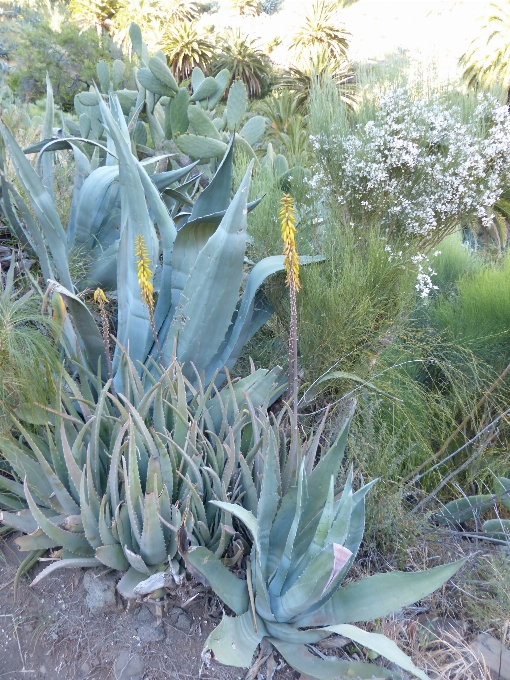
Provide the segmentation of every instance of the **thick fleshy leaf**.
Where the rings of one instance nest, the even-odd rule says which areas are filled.
[[[112,545],[107,545],[98,547],[95,552],[96,558],[103,564],[113,569],[121,571],[127,571],[130,567],[129,563],[126,558],[123,550],[121,544],[116,544]]]
[[[135,594],[133,591],[138,584],[147,579],[147,574],[138,571],[131,566],[123,576],[117,585],[117,589],[121,596],[127,599],[135,598]]]
[[[66,568],[91,568],[101,566],[101,562],[93,557],[88,558],[81,558],[60,560],[53,562],[36,576],[30,585],[31,587],[36,585],[44,578],[55,571]]]
[[[55,110],[54,103],[53,90],[48,73],[46,73],[46,101],[45,114],[42,129],[42,139],[53,137],[53,129]],[[48,193],[52,200],[54,200],[53,171],[53,154],[45,154],[41,160],[41,171],[40,175],[42,180],[43,185]]]
[[[342,660],[337,657],[331,657],[324,659],[314,655],[304,646],[285,642],[269,637],[270,641],[290,666],[304,674],[320,680],[342,680],[350,678],[360,680],[377,680],[383,678],[391,678],[395,680],[400,680],[401,676],[386,669],[373,664]]]
[[[496,502],[495,498],[489,493],[484,495],[466,496],[448,503],[433,517],[439,524],[456,523],[461,523],[480,515],[493,507]]]
[[[212,552],[206,548],[202,547],[197,547],[187,552],[186,556],[189,562],[205,576],[216,595],[222,599],[224,603],[238,615],[242,615],[248,610],[249,604],[248,590],[246,582],[234,576]]]
[[[17,143],[14,137],[5,125],[0,123],[0,130],[17,174],[38,220],[54,261],[55,266],[59,274],[62,284],[68,288],[72,289],[72,283],[69,272],[67,246],[67,238],[54,204],[50,196],[45,189],[41,180]]]
[[[147,493],[145,497],[144,518],[140,546],[140,553],[145,563],[150,566],[159,564],[165,562],[167,558],[165,540],[158,514],[158,506],[157,495],[154,493]]]
[[[185,366],[185,371],[193,378],[195,374],[191,369],[189,362],[193,362],[198,373],[206,368],[223,340],[227,331],[236,306],[243,273],[244,256],[246,243],[246,206],[252,166],[250,165],[242,183],[217,230],[209,239],[198,255],[195,265],[187,280],[163,349],[164,361],[169,364],[175,339],[177,336],[177,357]],[[227,287],[225,281],[230,282]]]
[[[237,667],[247,668],[251,666],[254,653],[265,634],[263,620],[257,617],[257,633],[254,628],[252,611],[250,610],[241,616],[235,617],[224,616],[220,624],[210,634],[205,644],[205,649],[211,649],[216,660],[224,664]]]
[[[228,149],[223,158],[212,180],[199,196],[194,204],[189,220],[191,221],[204,216],[224,211],[229,207],[230,198],[232,187],[232,175],[234,151],[234,141],[232,137]]]
[[[27,484],[25,482],[25,496],[33,516],[41,530],[53,541],[65,548],[79,555],[89,556],[92,552],[91,546],[84,535],[68,531],[56,526],[43,514],[34,501]]]
[[[266,435],[268,439],[268,443],[264,465],[261,489],[257,511],[257,521],[259,529],[259,537],[260,553],[259,557],[262,574],[267,580],[267,558],[269,547],[269,543],[271,528],[276,515],[280,499],[279,495],[280,475],[278,460],[277,444],[273,430],[270,428]]]
[[[107,359],[103,340],[95,321],[87,306],[83,303],[81,299],[63,286],[54,281],[49,280],[48,284],[53,286],[53,291],[61,294],[65,299],[76,331],[80,342],[81,349],[91,370],[95,373],[100,362],[102,378],[106,381],[108,376]]]
[[[297,617],[294,622],[300,627],[338,625],[342,623],[348,623],[373,620],[386,616],[418,601],[438,588],[458,571],[465,563],[466,558],[455,562],[419,572],[391,572],[372,576],[350,584],[338,590],[317,611]]]
[[[399,649],[395,642],[380,634],[367,632],[355,626],[347,624],[327,627],[326,630],[340,635],[346,637],[384,657],[401,668],[411,673],[422,680],[430,680],[429,676],[415,666],[410,658]]]

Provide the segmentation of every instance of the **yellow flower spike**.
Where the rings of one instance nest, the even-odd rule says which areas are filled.
[[[96,303],[103,302],[108,302],[108,298],[106,296],[104,292],[101,288],[97,288],[94,293],[94,300]]]
[[[292,197],[288,194],[284,194],[281,200],[281,207],[279,217],[281,223],[282,237],[284,245],[283,253],[285,256],[285,266],[287,274],[286,284],[291,286],[291,278],[292,276],[296,292],[300,290],[299,271],[299,256],[298,256],[295,242],[296,224],[296,220]]]
[[[152,274],[150,267],[150,262],[148,253],[143,236],[139,235],[135,237],[135,253],[137,268],[138,282],[141,290],[142,300],[152,314],[154,307],[153,293]]]

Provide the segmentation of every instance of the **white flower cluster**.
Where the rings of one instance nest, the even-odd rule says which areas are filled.
[[[389,234],[429,236],[442,234],[460,221],[478,218],[488,227],[493,217],[492,208],[501,195],[502,189],[509,176],[510,132],[510,117],[507,108],[490,95],[480,95],[475,109],[468,123],[462,122],[461,110],[438,95],[420,99],[414,98],[409,89],[393,89],[381,95],[375,118],[346,135],[332,129],[331,134],[312,137],[311,142],[323,167],[330,168],[329,189],[334,189],[340,202],[346,205],[351,213],[370,214],[380,219]],[[323,178],[319,172],[309,183],[316,186]]]

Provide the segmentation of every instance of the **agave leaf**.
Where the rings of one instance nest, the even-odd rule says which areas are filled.
[[[305,646],[281,641],[275,638],[269,638],[269,640],[291,667],[308,676],[322,680],[337,680],[347,678],[355,678],[359,680],[371,680],[383,678],[389,678],[401,680],[401,676],[386,669],[369,663],[353,662],[342,660],[337,657],[320,658],[312,654]]]
[[[129,347],[130,357],[133,363],[146,360],[145,349],[150,330],[149,314],[146,306],[143,302],[138,281],[135,251],[135,238],[142,235],[149,253],[151,271],[155,270],[154,247],[156,240],[154,229],[150,221],[143,188],[133,155],[111,113],[105,103],[101,101],[100,106],[103,119],[114,142],[119,158],[119,180],[121,188],[121,230],[118,266],[118,289],[119,320],[117,336],[121,346]],[[118,370],[119,354],[117,350],[114,370]],[[116,387],[119,387],[120,373],[116,378]],[[118,103],[114,96],[111,102]]]
[[[113,569],[121,571],[126,571],[131,567],[125,556],[121,545],[117,543],[113,544],[100,546],[95,551],[96,558],[103,564]]]
[[[265,620],[264,622],[266,627],[268,636],[275,638],[284,642],[296,644],[314,644],[330,636],[324,629],[299,630],[291,624],[285,623],[277,623]]]
[[[375,575],[347,585],[337,591],[318,610],[297,617],[294,622],[300,627],[319,626],[373,620],[390,614],[421,599],[438,588],[456,573],[467,560],[463,559],[452,563],[417,572],[392,572]]]
[[[24,485],[25,496],[33,516],[41,530],[53,541],[57,541],[57,544],[79,555],[89,556],[92,552],[91,547],[85,536],[77,533],[67,531],[53,524],[40,510],[33,499],[26,481]]]
[[[109,504],[107,507],[107,497],[105,493],[102,500],[99,513],[99,532],[103,545],[115,545],[119,543],[114,537],[110,528],[111,522],[109,507]]]
[[[185,177],[190,173],[192,169],[198,165],[199,161],[196,161],[188,165],[178,169],[154,174],[150,175],[150,179],[159,191],[162,192],[174,183]]]
[[[221,622],[211,633],[205,642],[205,648],[211,649],[216,660],[224,664],[237,667],[247,668],[251,666],[254,653],[265,634],[264,624],[261,618],[257,616],[257,633],[254,628],[251,610],[238,617],[232,617],[224,616]]]
[[[234,144],[234,140],[231,139],[227,150],[220,164],[209,185],[200,194],[194,204],[189,219],[191,221],[209,215],[227,210],[229,206],[230,198],[232,187],[232,179]]]
[[[63,286],[54,281],[49,280],[49,285],[53,286],[53,291],[59,293],[65,297],[80,343],[86,359],[91,369],[96,369],[100,361],[102,376],[103,380],[107,381],[107,362],[104,344],[98,328],[90,311],[80,298],[75,295]]]
[[[116,166],[104,166],[96,169],[86,178],[81,189],[77,208],[75,228],[72,242],[76,247],[86,246],[88,250],[94,246],[105,220],[112,211],[116,211],[119,195],[118,175],[120,169]]]
[[[237,301],[242,278],[246,236],[246,209],[248,190],[252,166],[250,165],[242,183],[217,230],[209,239],[198,255],[195,265],[187,280],[163,349],[164,361],[169,364],[175,338],[177,337],[177,357],[185,366],[185,370],[192,375],[188,362],[193,361],[198,374],[206,368],[222,341],[229,326]],[[229,281],[229,285],[225,286],[225,280]]]
[[[94,557],[86,558],[81,558],[77,557],[68,559],[55,561],[38,574],[30,585],[34,586],[51,573],[60,569],[67,568],[91,568],[101,566],[101,562]]]
[[[43,139],[50,138],[53,136],[54,110],[54,104],[53,91],[48,73],[46,73],[46,91],[47,89],[45,114],[42,129],[42,135]],[[41,161],[41,175],[42,183],[52,200],[54,200],[53,171],[53,158],[51,154],[46,154]]]
[[[229,503],[214,500],[209,502],[232,514],[242,521],[252,534],[255,545],[260,555],[260,550],[258,528],[258,522],[251,512],[240,506]]]
[[[124,553],[128,561],[133,568],[141,573],[150,575],[153,573],[150,569],[146,564],[141,556],[133,552],[125,545],[124,548]]]
[[[100,287],[104,290],[115,290],[117,283],[117,266],[119,246],[119,239],[110,245],[99,255],[97,248],[95,252],[96,257],[85,278],[76,285],[81,290],[88,286],[94,288]]]
[[[277,512],[279,501],[279,493],[278,495],[280,475],[277,452],[277,447],[273,430],[271,428],[267,435],[268,440],[263,472],[261,488],[257,511],[257,521],[259,529],[260,557],[259,556],[262,575],[267,578],[267,559],[269,548],[269,543],[271,528]]]
[[[241,471],[243,486],[245,494],[243,501],[244,506],[253,514],[257,513],[258,500],[257,493],[253,480],[252,472],[251,471],[242,455],[239,455],[239,464]]]
[[[186,555],[188,561],[206,578],[216,595],[222,599],[224,603],[238,615],[242,615],[248,610],[249,602],[247,583],[233,575],[211,551],[203,547],[197,547],[189,551]]]
[[[0,132],[9,151],[10,158],[13,164],[19,179],[29,199],[48,245],[61,280],[64,286],[71,290],[72,286],[68,265],[67,240],[65,232],[61,224],[55,207],[41,180],[16,142],[15,138],[5,125],[0,122]]]
[[[411,673],[422,680],[430,680],[429,676],[415,666],[409,657],[401,651],[395,642],[380,634],[367,632],[355,626],[347,624],[328,627],[325,629],[348,638],[360,644],[364,647],[373,650],[401,668]]]

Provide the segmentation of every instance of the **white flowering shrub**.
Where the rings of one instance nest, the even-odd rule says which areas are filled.
[[[510,117],[507,108],[490,95],[479,95],[476,107],[468,122],[464,122],[461,109],[438,94],[419,99],[407,88],[389,90],[381,95],[373,119],[356,125],[348,131],[343,127],[311,136],[311,140],[318,157],[320,169],[310,184],[325,186],[347,210],[349,217],[360,224],[368,217],[379,220],[388,237],[402,237],[415,240],[422,244],[436,243],[458,226],[478,220],[487,228],[491,227],[494,207],[509,179],[510,137]]]

